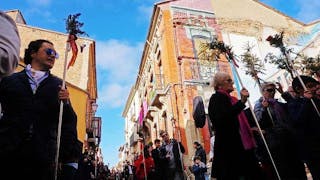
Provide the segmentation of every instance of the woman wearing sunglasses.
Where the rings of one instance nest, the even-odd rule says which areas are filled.
[[[76,129],[77,117],[70,103],[68,90],[61,88],[62,80],[50,73],[50,69],[53,68],[57,55],[52,42],[40,39],[30,42],[25,52],[24,62],[28,66],[22,71],[11,75],[2,79],[0,86],[0,100],[3,110],[3,115],[0,121],[0,154],[1,162],[0,172],[3,177],[10,177],[10,179],[17,179],[22,176],[25,179],[50,180],[54,178],[53,173],[55,160],[57,132],[60,107],[60,101],[64,102],[61,138],[60,159],[63,163],[73,162],[77,159],[81,151],[77,142],[77,131]]]
[[[256,103],[254,109],[255,114],[264,133],[264,135],[281,179],[287,180],[306,180],[306,175],[304,165],[300,160],[298,155],[298,151],[288,124],[289,122],[286,104],[280,102],[275,98],[276,88],[276,84],[270,82],[266,82],[261,85],[262,96]],[[258,156],[268,180],[272,180],[277,179],[277,177],[273,167],[266,149],[260,136],[256,136],[257,146],[258,144],[257,156]]]
[[[219,72],[215,74],[212,84],[216,92],[211,96],[208,109],[209,116],[215,133],[213,168],[212,169],[216,176],[217,180],[229,180],[252,179],[260,179],[258,171],[259,171],[258,162],[254,160],[254,156],[253,152],[255,145],[253,135],[244,112],[245,104],[249,96],[249,92],[243,88],[240,92],[240,100],[230,94],[234,91],[233,82],[230,75],[222,72]]]

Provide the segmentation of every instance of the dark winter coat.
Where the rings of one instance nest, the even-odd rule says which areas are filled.
[[[6,157],[9,153],[11,157],[19,157],[23,159],[30,156],[33,162],[39,164],[49,164],[54,162],[56,150],[58,121],[59,117],[60,102],[58,95],[62,81],[58,78],[50,74],[49,76],[40,83],[35,94],[33,94],[26,72],[24,70],[10,76],[3,78],[0,84],[0,100],[2,107],[3,115],[0,121],[0,157]],[[62,131],[60,156],[62,161],[69,156],[70,153],[74,153],[78,156],[78,149],[73,149],[78,147],[76,126],[77,122],[77,118],[70,103],[64,103],[63,107],[64,111],[63,112]],[[20,164],[22,162],[18,161],[16,162]]]
[[[268,99],[269,105],[268,107],[271,117],[270,116],[267,108],[262,107],[262,99],[260,99],[255,105],[254,111],[261,127],[265,131],[264,136],[276,166],[280,175],[282,179],[294,179],[292,178],[306,179],[305,169],[298,152],[298,145],[295,139],[290,126],[291,123],[297,120],[290,120],[287,109],[288,104],[281,103],[274,99]],[[270,157],[260,136],[257,138],[257,142],[258,146],[257,153],[262,163],[271,165]]]
[[[181,155],[186,152],[185,151],[184,146],[180,143],[182,142],[177,142],[175,139],[170,139],[170,143],[173,143],[173,147],[172,149],[175,163],[176,167],[176,170],[181,172],[183,171],[181,161],[179,150],[179,148],[180,146]],[[160,157],[164,162],[165,169],[166,168],[168,168],[167,162],[168,164],[168,162],[165,157],[166,155],[166,145],[164,144],[160,147],[160,151],[161,155]],[[177,144],[179,143],[179,145]]]
[[[214,160],[216,177],[219,179],[236,179],[240,176],[243,159],[244,148],[243,147],[242,142],[239,131],[239,124],[238,115],[246,106],[240,101],[233,105],[232,105],[231,101],[228,96],[219,92],[217,92],[211,96],[208,109],[209,116],[212,122],[212,124],[215,130],[215,139],[214,150],[215,156]]]
[[[195,156],[199,156],[201,159],[199,160],[205,164],[207,164],[206,153],[202,146],[198,146],[195,152]]]

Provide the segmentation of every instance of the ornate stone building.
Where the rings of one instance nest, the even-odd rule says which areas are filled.
[[[284,31],[284,41],[289,48],[302,49],[307,43],[299,44],[298,38],[310,36],[312,29],[316,29],[318,23],[304,24],[256,0],[176,0],[169,0],[156,3],[154,7],[136,81],[130,93],[123,115],[125,119],[125,135],[127,151],[127,159],[133,160],[133,155],[141,152],[137,134],[143,139],[144,143],[148,143],[159,137],[159,130],[168,130],[169,136],[180,140],[186,148],[184,159],[185,165],[190,165],[194,150],[192,145],[194,141],[198,141],[204,146],[207,153],[209,152],[209,145],[211,133],[209,120],[202,129],[196,128],[193,117],[193,99],[198,96],[203,98],[206,109],[213,90],[208,84],[216,71],[223,71],[231,74],[235,82],[236,88],[239,92],[240,88],[240,78],[250,92],[250,101],[254,102],[260,96],[259,91],[253,79],[243,71],[243,63],[239,62],[240,68],[236,69],[222,56],[218,58],[212,57],[208,52],[200,50],[203,45],[210,42],[215,38],[231,46],[237,60],[245,51],[244,47],[247,43],[253,46],[252,52],[262,60],[270,52],[280,54],[279,50],[270,46],[265,40],[268,36]],[[263,78],[270,76],[279,70],[273,65],[266,64],[267,74]],[[236,71],[240,74],[238,78]]]

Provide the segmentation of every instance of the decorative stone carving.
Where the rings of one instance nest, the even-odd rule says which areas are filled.
[[[265,25],[258,21],[256,21],[245,19],[241,19],[221,18],[217,18],[217,23],[221,26],[223,30],[234,33],[250,36],[253,36],[260,40],[263,40],[262,33],[265,26]],[[285,32],[285,36],[284,41],[288,40],[306,33],[308,33],[302,29],[304,28],[299,28],[295,26],[288,20],[288,26],[290,27],[271,27],[274,29],[279,32],[283,31]]]

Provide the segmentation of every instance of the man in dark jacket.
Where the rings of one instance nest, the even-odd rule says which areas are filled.
[[[175,180],[183,180],[183,173],[182,154],[186,151],[181,143],[182,142],[176,142],[178,141],[174,139],[170,139],[168,134],[167,132],[162,130],[161,132],[160,130],[160,135],[163,140],[163,144],[160,148],[161,153],[161,157],[164,161],[165,163],[164,168],[165,166],[166,179]]]
[[[134,179],[135,169],[133,165],[132,166],[128,160],[124,166],[124,176],[125,180],[132,180]]]
[[[160,180],[165,180],[165,165],[163,159],[161,157],[161,143],[160,139],[155,139],[154,142],[155,147],[152,151],[152,157],[154,161],[155,165],[155,179]]]
[[[198,156],[200,157],[200,161],[204,163],[205,164],[207,164],[206,153],[202,146],[199,142],[195,141],[193,144],[193,146],[195,149],[196,150],[195,153],[194,157]]]
[[[9,179],[19,179],[20,176],[26,179],[49,180],[53,179],[57,146],[57,134],[60,106],[61,100],[63,103],[63,114],[61,138],[61,154],[62,158],[68,158],[68,150],[73,148],[67,147],[77,142],[77,135],[76,124],[77,118],[69,99],[69,94],[66,89],[61,87],[63,81],[49,72],[54,65],[57,55],[52,42],[45,40],[38,40],[30,42],[25,52],[24,62],[27,66],[24,70],[2,79],[0,86],[0,99],[3,115],[0,121],[0,156],[2,164],[0,168],[1,176],[6,177],[12,177]]]
[[[295,133],[296,138],[301,158],[305,162],[309,169],[314,180],[315,179],[320,179],[320,171],[319,173],[320,165],[320,143],[319,145],[320,137],[320,133],[319,129],[320,125],[320,118],[318,113],[320,105],[320,99],[316,97],[316,92],[320,83],[316,80],[311,77],[307,76],[300,76],[300,77],[306,87],[305,91],[298,77],[295,77],[292,82],[292,86],[294,90],[301,97],[294,99],[288,100],[289,111],[292,116],[290,124],[291,127]],[[317,106],[318,111],[315,110]]]

